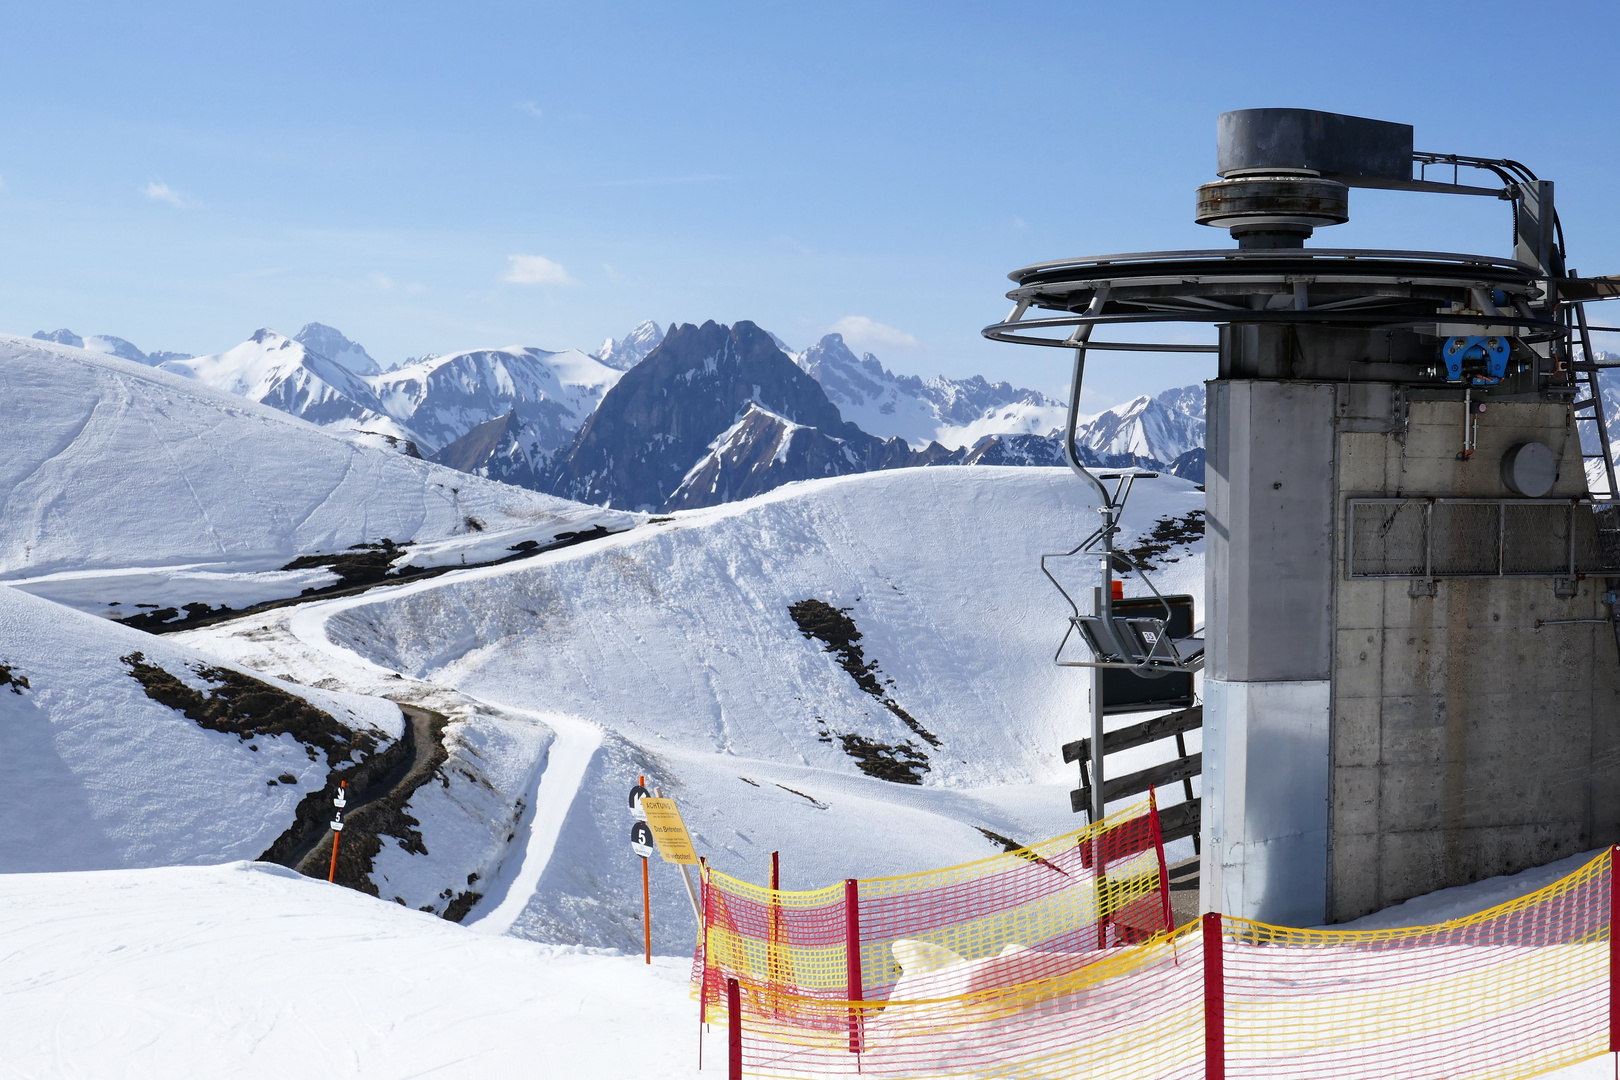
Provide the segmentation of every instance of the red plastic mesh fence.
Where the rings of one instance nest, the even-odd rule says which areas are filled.
[[[1310,1077],[1504,1080],[1532,1076],[1607,1052],[1620,1015],[1612,990],[1620,965],[1609,934],[1618,897],[1610,852],[1544,889],[1471,917],[1434,926],[1382,931],[1312,931],[1212,916],[1172,933],[1146,915],[1147,898],[1164,911],[1158,849],[1110,848],[1103,835],[1126,825],[1112,817],[1090,831],[968,866],[805,893],[772,893],[711,873],[706,880],[708,940],[695,972],[706,1019],[726,1026],[740,1019],[742,1072],[767,1078],[828,1076],[1081,1078]],[[727,1006],[726,979],[737,979],[736,1018]],[[1140,808],[1122,818],[1150,821]]]

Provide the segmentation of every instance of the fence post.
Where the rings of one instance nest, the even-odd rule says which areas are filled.
[[[780,873],[779,852],[774,850],[771,855],[769,886],[771,892],[767,949],[767,1006],[774,1015],[780,1015],[781,985],[787,981],[781,954],[782,911],[780,901]]]
[[[845,879],[846,940],[846,986],[847,1000],[853,1003],[861,1000],[863,996],[858,893],[858,883],[856,879]],[[849,1048],[851,1053],[857,1054],[861,1053],[861,1016],[857,1007],[851,1004],[849,1016]]]
[[[1620,937],[1616,933],[1620,919],[1620,861],[1620,848],[1610,847],[1610,912],[1609,971],[1610,975],[1609,998],[1609,1049],[1611,1053],[1620,1052]]]
[[[1204,979],[1205,1074],[1205,1080],[1225,1080],[1224,978],[1222,948],[1223,942],[1221,915],[1214,911],[1202,916]]]
[[[1149,794],[1152,837],[1158,860],[1160,887],[1163,911],[1165,933],[1174,930],[1174,924],[1168,880],[1168,874],[1162,835],[1162,827],[1154,791],[1150,787]]]
[[[742,1028],[739,985],[736,978],[727,978],[728,1032],[728,1080],[742,1080]]]

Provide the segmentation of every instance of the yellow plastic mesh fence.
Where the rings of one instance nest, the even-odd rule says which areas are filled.
[[[917,874],[861,880],[809,892],[772,891],[710,870],[704,877],[705,930],[693,973],[705,1020],[726,1019],[728,979],[738,981],[744,1028],[757,1074],[790,1076],[862,1071],[882,1075],[976,1075],[966,1064],[999,1068],[1009,1031],[1040,1023],[1048,1033],[1042,1038],[1020,1037],[1024,1056],[1103,1060],[1094,1053],[1074,1056],[1070,1026],[1077,993],[1089,1000],[1105,993],[1136,1001],[1137,992],[1119,981],[1128,970],[1177,963],[1177,945],[1165,939],[1170,916],[1157,814],[1148,801],[1083,830],[972,863]],[[1135,1038],[1131,1031],[1099,1028],[1098,1039]],[[1127,945],[1157,943],[1150,952],[1120,952]],[[1145,1000],[1125,1013],[1158,1008]]]
[[[1464,919],[1418,928],[1364,932],[1291,929],[1234,919],[1224,920],[1223,981],[1226,1075],[1237,1077],[1406,1077],[1450,1080],[1525,1077],[1590,1058],[1609,1049],[1611,973],[1610,932],[1612,909],[1611,856],[1607,851],[1571,875],[1527,896]]]
[[[704,1016],[732,1036],[733,1075],[810,1078],[827,1076],[1035,1078],[1410,1078],[1414,1080],[1501,1080],[1533,1076],[1607,1052],[1620,1017],[1610,993],[1620,962],[1609,941],[1616,896],[1610,851],[1545,889],[1473,916],[1429,927],[1378,931],[1299,930],[1216,916],[1168,933],[1155,814],[1142,807],[1029,849],[931,873],[851,883],[807,893],[776,892],[710,872],[705,880],[707,951],[701,944],[694,976]],[[1141,827],[1149,834],[1144,848],[1129,830]]]

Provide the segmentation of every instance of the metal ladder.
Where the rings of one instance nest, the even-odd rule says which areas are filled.
[[[1589,452],[1583,441],[1580,448],[1583,461],[1599,459],[1603,460],[1606,489],[1602,494],[1592,492],[1596,503],[1620,506],[1620,489],[1617,485],[1614,458],[1601,389],[1600,374],[1606,368],[1620,368],[1620,363],[1601,364],[1594,349],[1582,303],[1569,304],[1574,317],[1574,329],[1578,332],[1582,350],[1581,360],[1570,365],[1578,386],[1583,383],[1587,395],[1575,401],[1573,406],[1579,439],[1580,423],[1590,421],[1596,429],[1598,448],[1597,452]]]

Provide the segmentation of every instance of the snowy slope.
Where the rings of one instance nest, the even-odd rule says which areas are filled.
[[[295,557],[390,539],[440,562],[497,557],[524,538],[548,543],[555,533],[603,524],[622,529],[635,519],[474,478],[391,451],[370,448],[282,413],[171,375],[93,352],[0,335],[0,429],[7,433],[8,452],[0,462],[0,581],[60,576],[64,582],[102,574],[232,573],[271,573]],[[289,591],[260,583],[275,595],[293,595],[314,582],[299,579]],[[129,595],[124,601],[178,599]],[[49,583],[31,589],[55,596]],[[217,603],[214,597],[182,598]]]
[[[508,348],[471,350],[422,360],[369,379],[381,408],[419,436],[424,453],[441,449],[485,422],[514,412],[522,428],[527,451],[535,457],[551,453],[573,436],[622,373],[577,349],[553,352],[531,347],[513,346]]]
[[[690,959],[660,958],[650,969],[637,957],[603,955],[475,934],[431,916],[261,864],[238,863],[220,867],[0,876],[0,936],[6,941],[7,963],[0,970],[0,999],[7,1001],[5,1075],[20,1077],[119,1077],[131,1080],[334,1078],[636,1077],[642,1080],[711,1076],[724,1069],[724,1033],[709,1035],[707,1072],[696,1071],[696,1005],[686,996]]]
[[[179,712],[149,697],[120,658],[138,653],[196,690],[210,685],[196,672],[217,662],[182,645],[78,613],[14,589],[0,587],[0,657],[9,685],[0,685],[0,841],[0,873],[98,869],[220,862],[260,856],[293,822],[300,798],[325,786],[329,763],[287,734],[244,740],[231,733],[205,729]],[[283,685],[352,729],[374,731],[386,742],[399,738],[403,727],[398,707],[379,699]],[[296,782],[277,782],[278,777],[291,774]]]
[[[546,765],[528,802],[534,813],[471,921],[503,911],[497,927],[540,940],[630,948],[636,943],[639,877],[623,849],[623,790],[643,773],[677,796],[703,852],[721,869],[758,878],[770,850],[781,849],[788,882],[803,884],[946,864],[995,850],[980,828],[1015,837],[1049,836],[1077,826],[1066,796],[1075,781],[1058,748],[1077,735],[1086,676],[1049,663],[1064,629],[1065,604],[1037,569],[1040,553],[1067,550],[1094,525],[1095,515],[1078,480],[1062,469],[961,468],[904,470],[793,484],[746,502],[678,514],[663,523],[508,565],[479,569],[187,633],[186,642],[261,670],[292,672],[299,680],[369,690],[394,677],[453,690],[492,715],[515,720],[533,714],[553,731],[580,731],[580,756]],[[820,643],[801,635],[787,608],[808,598],[848,609],[885,691],[928,735],[928,739],[867,693]],[[1127,517],[1127,544],[1159,518],[1202,508],[1202,494],[1185,482],[1168,479],[1139,484]],[[654,904],[655,943],[662,953],[689,949],[693,925],[675,881],[666,877]],[[1156,583],[1167,592],[1202,592],[1201,544],[1176,549]],[[928,765],[913,786],[863,773],[854,754],[862,749]],[[424,834],[433,848],[432,813],[424,813]]]

